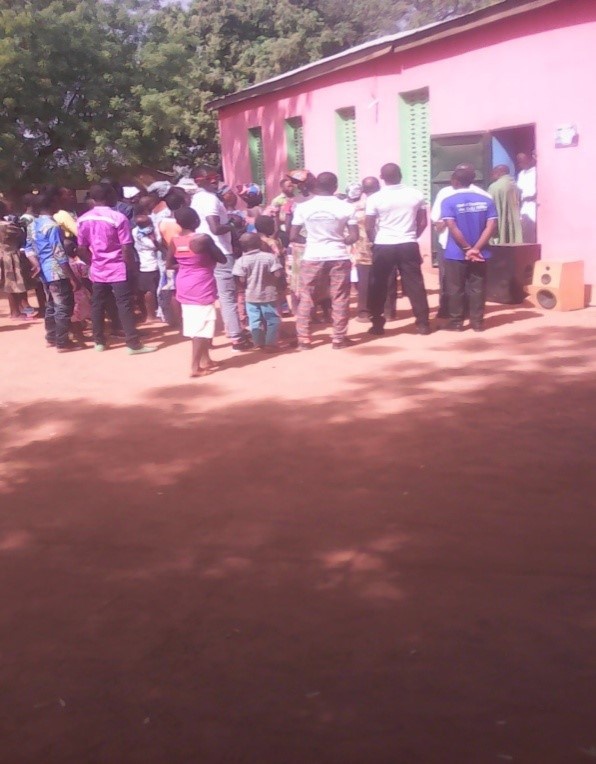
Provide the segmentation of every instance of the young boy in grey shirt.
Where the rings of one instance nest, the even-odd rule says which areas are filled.
[[[278,348],[278,338],[281,321],[277,308],[278,296],[278,287],[284,269],[276,256],[261,250],[261,244],[259,234],[245,233],[239,239],[242,256],[236,260],[232,272],[246,288],[246,307],[250,329],[255,346],[269,352],[275,352]]]

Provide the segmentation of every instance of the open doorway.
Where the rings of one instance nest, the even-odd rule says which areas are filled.
[[[476,170],[476,184],[487,190],[491,182],[493,168],[499,165],[506,165],[512,177],[516,179],[526,201],[522,201],[522,213],[523,242],[535,244],[538,240],[537,221],[537,192],[535,158],[536,134],[535,125],[531,124],[473,133],[466,133],[431,136],[431,185],[433,202],[440,188],[450,184],[451,175],[456,165],[465,162],[473,165]],[[520,167],[515,158],[521,153],[525,154],[531,161],[532,166],[523,171],[520,178]],[[436,249],[437,239],[433,236],[433,256]]]

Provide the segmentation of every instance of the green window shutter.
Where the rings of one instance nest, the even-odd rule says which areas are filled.
[[[304,139],[303,136],[303,125],[302,118],[298,117],[294,117],[286,120],[285,125],[287,154],[287,164],[288,170],[301,169],[305,167]]]
[[[407,93],[400,94],[399,104],[401,156],[401,166],[405,183],[414,187],[421,191],[429,203],[431,198],[431,166],[429,93],[428,89]]]
[[[249,129],[248,145],[252,176],[251,180],[259,186],[264,193],[265,187],[265,177],[264,156],[262,132],[260,127]]]
[[[356,121],[355,111],[354,107],[339,109],[336,113],[336,129],[338,160],[338,170],[339,190],[344,192],[348,184],[359,180],[358,148],[357,144]]]

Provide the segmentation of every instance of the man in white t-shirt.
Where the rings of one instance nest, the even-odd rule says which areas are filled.
[[[306,233],[306,244],[300,268],[299,301],[296,323],[299,349],[311,348],[311,312],[318,300],[330,290],[333,331],[332,342],[333,349],[341,349],[353,344],[346,336],[349,314],[351,259],[349,247],[358,240],[358,228],[353,216],[353,209],[351,204],[334,196],[338,187],[338,177],[330,172],[323,172],[316,177],[315,195],[310,199],[297,205],[294,212],[290,234],[290,241],[299,243],[301,239],[301,230],[303,226]]]
[[[428,303],[421,268],[422,258],[417,240],[426,228],[427,218],[423,194],[416,189],[403,185],[401,170],[397,164],[387,163],[381,169],[380,174],[385,186],[367,199],[365,224],[368,237],[373,243],[373,262],[369,295],[369,307],[371,314],[372,326],[369,332],[375,335],[384,335],[384,306],[387,294],[388,275],[395,266],[399,272],[404,292],[409,298],[415,318],[417,331],[421,334],[430,334]]]
[[[436,318],[449,318],[447,301],[444,252],[449,238],[449,231],[447,225],[441,216],[442,202],[460,190],[451,184],[440,189],[433,203],[431,211],[431,220],[434,228],[437,233],[438,247],[437,257],[439,274],[439,308]],[[476,174],[475,169],[471,164],[463,163],[456,166],[455,170],[462,170],[471,172],[474,178]],[[471,184],[469,190],[484,196],[490,197],[489,193],[477,185]]]
[[[520,152],[516,158],[517,165],[519,169],[517,180],[517,185],[520,191],[521,199],[521,210],[520,208],[523,242],[526,243],[536,243],[537,239],[537,183],[536,164],[533,153]]]
[[[253,346],[243,336],[237,305],[235,280],[232,272],[234,261],[232,250],[232,231],[227,210],[216,194],[219,181],[219,176],[216,169],[207,165],[200,165],[193,173],[193,178],[198,187],[197,192],[193,195],[190,206],[198,213],[201,222],[196,232],[208,234],[226,257],[226,264],[216,264],[215,274],[219,303],[226,332],[232,343],[232,349],[237,352],[248,350]]]

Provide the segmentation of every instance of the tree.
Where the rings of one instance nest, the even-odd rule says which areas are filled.
[[[135,77],[135,60],[142,34],[139,16],[141,11],[150,12],[155,3],[136,0],[116,3],[84,0],[0,0],[0,173],[4,184],[36,182],[65,174],[92,174],[135,151],[135,137],[126,127],[128,116],[135,105],[130,96]]]
[[[211,100],[383,34],[450,17],[489,4],[491,0],[281,0],[191,0],[189,5],[159,0],[0,0],[0,181],[4,186],[52,180],[98,177],[119,166],[140,163],[168,169],[175,162],[192,163],[199,158],[218,161],[217,119],[205,106]]]

